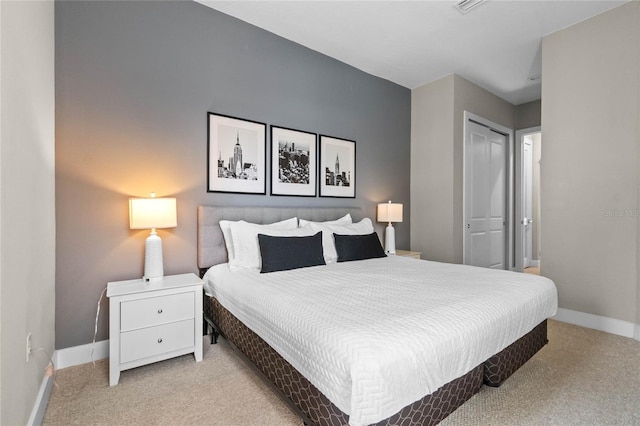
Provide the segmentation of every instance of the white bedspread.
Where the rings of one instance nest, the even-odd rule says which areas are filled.
[[[392,256],[387,258],[343,263],[265,274],[252,270],[230,272],[226,264],[214,266],[205,276],[205,290],[261,337],[286,359],[341,410],[350,416],[350,424],[355,426],[375,423],[388,417],[454,379],[465,374],[530,331],[543,320],[554,315],[557,309],[557,291],[552,280],[528,274],[417,260]]]

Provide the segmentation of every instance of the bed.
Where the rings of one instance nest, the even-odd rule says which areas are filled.
[[[305,424],[330,425],[382,425],[437,424],[477,392],[484,383],[496,387],[546,344],[546,318],[555,314],[557,303],[555,286],[547,279],[502,271],[482,271],[477,268],[394,257],[348,262],[263,274],[253,271],[231,271],[219,221],[224,220],[244,220],[254,223],[271,223],[294,217],[320,222],[335,219],[349,213],[355,222],[363,216],[359,209],[327,208],[312,209],[276,208],[237,208],[200,206],[198,210],[198,264],[205,279],[205,318],[213,336],[222,334],[301,417]],[[498,295],[505,285],[513,292],[506,304]],[[366,299],[368,303],[352,306],[344,301]],[[478,306],[476,299],[488,299],[489,308]],[[451,305],[453,313],[441,311]],[[451,284],[454,276],[462,283]],[[339,281],[348,276],[348,285]]]

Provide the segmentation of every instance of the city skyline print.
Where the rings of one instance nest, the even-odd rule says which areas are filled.
[[[320,197],[334,197],[355,198],[355,157],[356,153],[355,148],[355,141],[320,135]]]
[[[262,123],[208,112],[208,192],[223,192],[257,194],[266,194],[266,124]]]
[[[271,195],[305,196],[316,197],[317,175],[316,169],[317,159],[317,134],[276,126],[271,126]]]

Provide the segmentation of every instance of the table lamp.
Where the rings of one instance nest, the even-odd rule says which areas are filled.
[[[379,222],[388,222],[385,232],[385,252],[389,254],[396,254],[395,239],[395,230],[392,225],[392,222],[402,222],[403,212],[403,205],[399,203],[393,203],[390,201],[387,203],[382,203],[377,205],[377,216]]]
[[[145,244],[145,253],[144,274],[143,279],[146,281],[157,281],[162,279],[163,273],[162,240],[156,233],[156,228],[172,228],[177,226],[176,198],[155,198],[155,194],[151,192],[151,198],[131,198],[129,201],[130,223],[130,229],[151,229],[151,233],[147,238]]]

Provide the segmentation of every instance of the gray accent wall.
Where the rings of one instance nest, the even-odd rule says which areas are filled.
[[[56,267],[56,348],[65,348],[92,342],[96,303],[108,281],[137,278],[143,274],[144,241],[149,231],[128,229],[128,198],[146,196],[151,192],[178,198],[178,227],[157,232],[163,238],[165,275],[196,270],[196,209],[199,204],[226,206],[321,206],[358,207],[375,220],[375,204],[391,199],[405,204],[404,222],[396,225],[397,248],[409,248],[410,208],[409,204],[411,91],[194,2],[111,2],[56,1],[56,210],[57,214]],[[357,195],[356,199],[312,198],[206,193],[206,120],[208,111],[357,141]],[[103,299],[97,341],[108,338],[108,309]]]

